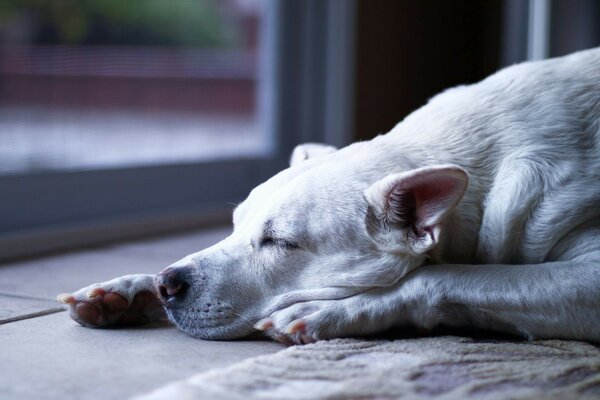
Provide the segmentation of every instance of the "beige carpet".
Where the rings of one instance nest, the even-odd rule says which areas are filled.
[[[555,399],[600,398],[600,349],[588,343],[560,341],[512,342],[446,336],[388,341],[344,340],[323,341],[312,345],[290,347],[276,354],[250,359],[228,368],[215,370],[194,376],[188,380],[174,383],[139,398],[144,400],[165,399],[416,399]]]

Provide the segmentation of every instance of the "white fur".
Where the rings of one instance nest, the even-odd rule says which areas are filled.
[[[600,57],[600,48],[545,61],[519,64],[503,70],[476,84],[447,90],[402,121],[386,135],[332,152],[328,147],[316,158],[303,161],[311,152],[296,150],[293,165],[256,188],[234,212],[235,230],[230,237],[208,249],[192,254],[174,266],[191,266],[208,280],[192,280],[190,297],[170,313],[171,318],[189,334],[206,338],[233,338],[249,334],[253,323],[263,318],[258,326],[276,339],[297,342],[378,332],[391,326],[407,324],[428,328],[443,325],[491,329],[534,337],[600,340]],[[423,171],[445,171],[449,168],[469,175],[468,187],[436,200],[427,231],[381,218],[391,185]],[[223,326],[205,326],[190,310],[195,302],[227,301],[240,317]],[[265,234],[275,240],[265,242]]]

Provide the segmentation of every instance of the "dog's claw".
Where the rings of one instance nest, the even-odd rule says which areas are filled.
[[[297,320],[291,322],[287,327],[285,331],[285,333],[289,335],[297,333],[305,333],[306,327],[306,323],[305,321],[301,319],[297,319]]]
[[[273,321],[269,318],[265,318],[260,320],[254,325],[254,329],[261,331],[264,331],[272,327],[273,325]]]
[[[288,336],[276,333],[272,335],[272,338],[278,342],[289,346],[297,344],[293,339]]]
[[[86,294],[87,297],[91,299],[100,296],[102,296],[107,293],[106,292],[103,288],[99,287],[95,287],[95,288],[90,289]]]
[[[75,302],[75,297],[72,295],[68,293],[61,293],[63,294],[59,294],[56,299],[59,303],[64,304],[71,304]]]

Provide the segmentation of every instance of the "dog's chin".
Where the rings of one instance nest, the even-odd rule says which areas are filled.
[[[224,321],[218,324],[206,324],[206,321],[195,319],[193,315],[187,315],[184,311],[183,313],[167,310],[167,314],[170,321],[177,326],[178,329],[195,338],[206,340],[230,340],[246,338],[256,332],[250,322],[242,319],[236,319],[229,321]]]

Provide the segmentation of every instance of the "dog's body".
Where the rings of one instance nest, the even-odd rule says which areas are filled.
[[[60,299],[71,305],[72,316],[84,325],[97,326],[118,323],[127,313],[155,318],[160,315],[157,301],[143,301],[152,311],[125,311],[139,292],[153,291],[162,299],[170,319],[186,332],[199,337],[215,339],[242,337],[252,332],[252,325],[279,340],[300,343],[317,339],[370,334],[400,325],[470,327],[522,334],[531,338],[566,338],[600,341],[600,48],[556,59],[512,66],[475,85],[454,88],[439,95],[401,122],[389,134],[336,151],[315,146],[299,147],[294,153],[291,166],[255,189],[234,214],[234,232],[230,237],[206,250],[188,256],[157,276],[135,275],[92,286],[92,299],[85,297],[90,287]],[[119,313],[110,314],[101,306],[113,292],[127,299]]]

